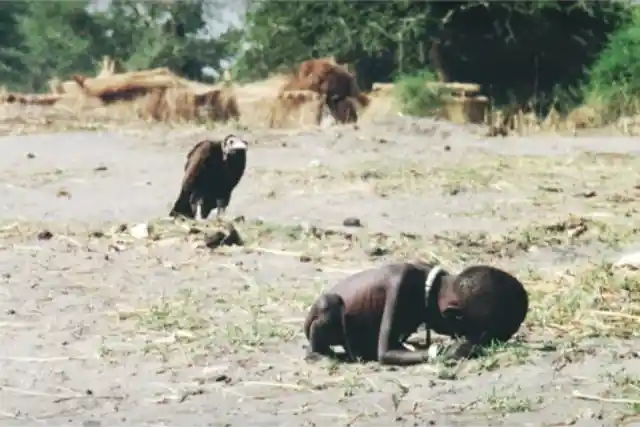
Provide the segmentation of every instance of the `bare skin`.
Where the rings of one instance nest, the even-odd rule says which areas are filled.
[[[421,263],[395,263],[363,271],[346,278],[320,297],[311,308],[304,325],[305,334],[311,345],[307,357],[308,361],[322,357],[336,358],[329,346],[348,345],[348,359],[377,360],[380,364],[395,365],[411,365],[429,361],[428,349],[431,337],[427,334],[427,350],[411,351],[402,344],[422,324],[440,334],[462,339],[445,352],[444,358],[455,359],[471,357],[493,340],[506,341],[517,331],[528,309],[526,293],[517,279],[499,270],[486,266],[470,267],[457,276],[451,275],[441,268]]]
[[[425,292],[425,282],[429,267],[405,263],[398,263],[364,271],[346,278],[328,292],[340,296],[344,302],[345,322],[346,328],[341,335],[334,332],[341,327],[332,323],[330,317],[323,314],[334,309],[319,310],[314,303],[305,323],[305,334],[312,344],[308,358],[315,359],[318,355],[332,357],[333,353],[328,351],[330,345],[341,345],[347,340],[351,347],[352,358],[359,358],[365,360],[378,360],[381,364],[408,365],[423,363],[429,359],[426,351],[411,352],[403,347],[402,342],[418,328],[426,319]]]
[[[333,352],[328,343],[332,341],[333,337],[341,337],[340,345],[345,349],[348,361],[355,361],[355,357],[351,349],[346,321],[344,301],[340,295],[333,293],[325,293],[318,298],[311,309],[312,313],[308,318],[312,319],[308,327],[308,333],[312,348],[306,360],[313,360],[317,359],[322,355],[328,355],[333,358],[340,359],[340,356]]]

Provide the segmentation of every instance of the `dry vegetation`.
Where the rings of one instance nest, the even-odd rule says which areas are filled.
[[[198,118],[213,121],[239,120],[239,110],[232,83],[228,81],[216,86],[190,81],[175,75],[166,68],[128,72],[116,72],[116,63],[106,56],[103,62],[103,67],[96,77],[73,75],[69,81],[61,81],[55,77],[49,84],[52,93],[43,95],[11,93],[6,92],[0,96],[0,102],[7,104],[20,104],[34,106],[46,106],[78,115],[89,114],[98,111],[111,118],[130,119],[134,115],[146,120],[163,121],[192,121]]]
[[[546,425],[570,425],[581,422],[616,424],[637,420],[640,409],[639,335],[640,327],[640,271],[614,263],[623,251],[637,242],[640,227],[634,223],[639,199],[640,165],[632,139],[534,137],[485,140],[462,127],[438,121],[400,117],[392,86],[376,84],[360,117],[361,126],[316,127],[322,97],[315,91],[283,91],[292,76],[280,76],[247,85],[208,86],[186,81],[162,69],[120,74],[108,60],[99,76],[52,83],[52,93],[37,99],[5,94],[0,132],[4,134],[2,168],[4,210],[0,227],[0,304],[4,313],[1,356],[0,419],[32,421],[89,420],[204,424],[203,419],[237,426],[258,420],[292,424],[385,425],[395,422],[443,424],[488,422],[499,426],[531,421],[532,416]],[[514,273],[528,286],[532,308],[517,339],[474,362],[396,369],[367,365],[306,364],[302,359],[302,318],[319,291],[345,275],[393,259],[437,260],[454,271],[473,263],[491,263]],[[162,218],[180,181],[185,151],[201,136],[241,130],[251,139],[247,172],[233,197],[229,210],[239,216],[231,222],[177,222]],[[468,107],[459,94],[450,98],[451,117],[477,117],[487,100],[476,99],[478,107]],[[178,124],[181,119],[193,120],[201,107],[215,112],[208,118],[238,117],[239,124]],[[79,129],[113,132],[17,139],[10,135]],[[166,123],[149,124],[130,120],[131,112]],[[345,217],[359,217],[361,227],[344,227]]]
[[[113,59],[105,56],[102,68],[95,77],[75,75],[64,81],[54,77],[49,83],[51,94],[21,94],[0,90],[0,108],[6,110],[4,116],[14,115],[17,123],[39,127],[43,124],[68,128],[103,127],[115,122],[128,123],[133,115],[145,120],[172,123],[202,121],[214,123],[234,120],[244,126],[295,129],[314,127],[324,122],[330,115],[324,104],[324,98],[330,92],[349,93],[355,103],[359,121],[365,123],[400,114],[402,109],[392,83],[375,83],[369,93],[360,92],[351,73],[332,58],[315,59],[303,62],[295,74],[276,74],[263,81],[240,85],[234,84],[227,73],[219,84],[212,85],[186,80],[163,68],[122,73]],[[489,98],[480,94],[480,86],[474,83],[440,82],[425,82],[426,92],[437,101],[436,116],[458,124],[482,124],[487,127],[486,136],[527,135],[544,133],[571,134],[607,127],[612,131],[626,135],[640,134],[640,117],[621,117],[614,123],[605,123],[598,105],[586,105],[575,109],[565,116],[553,109],[543,118],[530,108],[514,107],[494,109]],[[346,76],[342,79],[331,80],[333,75]]]

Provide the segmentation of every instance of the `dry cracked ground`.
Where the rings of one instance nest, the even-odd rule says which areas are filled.
[[[202,136],[222,136],[224,129],[149,126],[142,128],[5,135],[0,140],[0,417],[3,425],[71,425],[300,426],[470,425],[603,426],[640,424],[640,273],[611,263],[635,247],[640,229],[637,218],[640,199],[640,144],[631,138],[598,136],[571,137],[545,136],[487,139],[474,135],[474,130],[431,120],[396,117],[364,126],[283,132],[234,129],[251,141],[247,172],[235,192],[228,213],[246,242],[210,251],[202,242],[213,220],[193,224],[173,223],[165,217],[178,191],[187,150]],[[526,285],[533,303],[526,324],[513,342],[478,359],[453,366],[428,365],[399,369],[370,364],[338,365],[323,361],[312,364],[304,362],[302,319],[318,292],[348,274],[385,261],[434,258],[454,271],[473,263],[492,263],[517,275]],[[346,217],[358,217],[362,227],[344,227]]]

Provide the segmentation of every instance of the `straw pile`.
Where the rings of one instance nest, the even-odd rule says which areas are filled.
[[[232,84],[228,79],[221,85],[208,85],[181,78],[165,68],[127,72],[116,72],[116,62],[105,56],[102,69],[96,77],[74,75],[67,81],[52,79],[49,83],[51,94],[22,94],[10,93],[0,96],[0,102],[51,106],[58,105],[78,111],[94,108],[103,108],[115,115],[121,114],[128,118],[133,113],[144,119],[160,121],[188,121],[200,118],[218,121],[238,120],[240,115]]]
[[[270,109],[268,123],[269,127],[298,127],[306,125],[319,125],[325,116],[330,113],[336,121],[343,123],[350,122],[344,103],[326,102],[332,99],[347,99],[355,108],[355,115],[359,116],[359,111],[369,106],[369,97],[359,90],[354,77],[345,67],[337,63],[334,58],[309,59],[300,64],[296,73],[288,76],[282,76],[275,100]]]

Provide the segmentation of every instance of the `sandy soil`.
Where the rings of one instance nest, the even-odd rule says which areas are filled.
[[[638,287],[632,288],[624,270],[575,284],[582,271],[614,258],[636,243],[640,174],[638,139],[618,137],[543,137],[483,139],[470,130],[426,119],[394,118],[358,129],[340,128],[294,132],[237,131],[251,140],[247,173],[235,191],[227,216],[245,216],[237,225],[247,245],[211,251],[201,246],[201,238],[163,220],[177,194],[187,150],[202,136],[223,134],[223,130],[151,128],[144,131],[56,133],[1,137],[0,176],[0,415],[3,425],[137,425],[242,426],[250,425],[311,426],[461,425],[602,426],[639,424],[640,375]],[[532,293],[532,311],[516,343],[481,359],[454,367],[426,366],[398,369],[367,365],[309,364],[303,361],[302,317],[319,291],[346,274],[376,263],[417,257],[436,257],[453,270],[474,262],[489,262],[519,275]],[[154,223],[151,238],[136,239],[114,226]],[[358,217],[365,227],[350,230],[341,225],[345,217]],[[596,318],[602,308],[625,313],[609,319]],[[51,240],[36,238],[45,228],[53,233]]]

